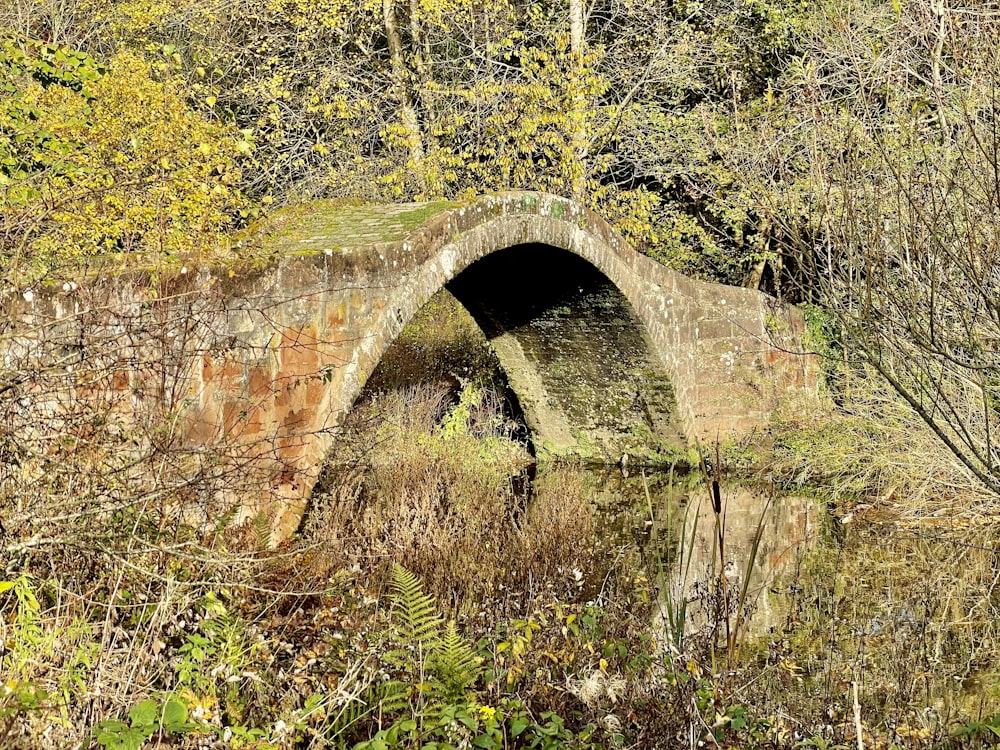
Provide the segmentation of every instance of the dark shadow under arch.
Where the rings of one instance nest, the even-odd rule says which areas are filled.
[[[665,460],[685,445],[676,415],[676,403],[670,379],[640,320],[620,289],[590,262],[572,252],[542,244],[532,243],[500,249],[471,264],[445,286],[468,309],[493,346],[540,450],[605,462],[619,460],[623,453],[651,461]]]

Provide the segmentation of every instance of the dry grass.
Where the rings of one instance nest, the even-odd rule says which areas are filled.
[[[864,508],[875,506],[883,513],[904,524],[920,524],[932,519],[946,518],[950,523],[967,525],[995,520],[1000,507],[998,499],[986,490],[960,461],[944,447],[936,435],[898,396],[875,378],[856,381],[836,411],[804,423],[789,422],[776,438],[770,469],[783,483],[820,488],[846,512],[859,504]]]
[[[330,556],[345,565],[385,571],[398,562],[421,577],[428,591],[457,610],[481,613],[484,606],[494,607],[493,615],[516,613],[537,586],[571,578],[567,570],[595,571],[597,551],[591,509],[579,480],[572,472],[559,472],[529,504],[526,493],[534,467],[523,445],[512,439],[509,422],[498,409],[502,399],[497,392],[469,383],[458,400],[443,386],[424,385],[375,394],[356,408],[351,421],[356,443],[345,438],[317,496],[308,526]],[[377,422],[376,430],[359,429]]]

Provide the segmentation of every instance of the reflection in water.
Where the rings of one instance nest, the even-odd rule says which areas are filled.
[[[805,554],[818,537],[818,515],[816,505],[812,499],[792,496],[772,498],[770,494],[755,488],[732,486],[723,492],[721,512],[716,516],[709,493],[701,488],[694,490],[674,510],[660,506],[660,512],[655,514],[651,535],[654,540],[668,539],[672,555],[659,543],[653,545],[667,562],[662,583],[661,620],[667,615],[667,596],[674,602],[686,602],[684,636],[713,625],[713,620],[724,619],[722,600],[728,600],[731,620],[739,614],[748,618],[742,628],[751,634],[762,634],[776,625],[784,614],[780,605],[779,586],[787,588],[796,574]]]
[[[606,468],[580,468],[589,478],[595,503],[601,512],[601,535],[607,540],[620,543],[629,539],[639,547],[648,569],[656,575],[660,590],[660,612],[654,627],[668,637],[675,628],[681,627],[675,635],[685,637],[711,629],[716,623],[723,634],[723,587],[728,591],[731,624],[735,619],[738,601],[744,602],[743,611],[748,617],[740,628],[751,635],[763,635],[784,617],[782,592],[792,588],[801,562],[818,539],[820,524],[819,508],[813,499],[793,496],[775,497],[760,488],[733,485],[722,488],[720,514],[714,512],[711,494],[699,477],[673,477],[667,473],[624,477],[620,471]],[[544,486],[544,473],[539,475],[540,489]]]

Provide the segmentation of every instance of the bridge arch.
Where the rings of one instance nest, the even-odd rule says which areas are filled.
[[[659,299],[661,290],[629,265],[631,259],[645,260],[618,238],[609,225],[600,217],[574,203],[552,196],[520,195],[521,201],[527,210],[538,208],[538,213],[490,215],[494,204],[479,202],[444,215],[428,235],[437,249],[407,275],[406,280],[388,294],[385,317],[376,326],[382,333],[370,337],[360,348],[356,377],[344,393],[343,409],[350,409],[370,375],[409,320],[442,288],[450,287],[487,258],[530,246],[554,249],[574,255],[609,281],[628,304],[637,335],[645,345],[646,361],[639,364],[656,367],[663,381],[675,379],[677,366],[689,352],[680,347],[668,348],[666,358],[652,340],[657,325],[661,339],[665,333],[663,315],[657,311],[656,304],[674,305],[672,301]],[[505,337],[493,344],[512,387],[524,407],[533,435],[556,453],[575,452],[583,446],[597,454],[620,456],[623,443],[610,444],[564,413],[545,391],[544,375],[523,356],[519,342]],[[694,417],[685,414],[666,429],[673,444],[682,442],[679,433]],[[677,404],[658,405],[657,424],[665,421]],[[534,264],[525,266],[524,273],[529,276],[540,271]],[[622,354],[613,340],[605,345],[617,355]],[[663,400],[659,393],[644,405],[649,412],[649,402]],[[636,425],[622,424],[621,435]],[[468,303],[456,289],[452,289],[463,303]]]
[[[228,308],[244,310],[253,323],[237,334],[247,341],[263,330],[243,361],[245,393],[236,399],[254,401],[252,425],[240,432],[245,440],[273,446],[263,506],[278,510],[277,535],[293,530],[334,438],[335,431],[379,361],[413,315],[437,292],[469,267],[499,250],[534,243],[564,250],[579,256],[610,280],[626,298],[673,383],[681,428],[690,439],[725,439],[766,423],[779,400],[809,384],[808,363],[772,342],[776,332],[792,341],[801,332],[801,320],[758,292],[691,280],[634,251],[602,217],[569,200],[546,194],[520,192],[483,197],[463,205],[419,205],[384,207],[381,214],[364,207],[354,210],[314,204],[277,217],[261,241],[280,260],[256,279],[251,290],[232,295]],[[240,383],[233,381],[213,390],[202,382],[194,421],[224,426]],[[266,326],[259,310],[263,299],[267,304]]]
[[[606,274],[581,256],[555,246],[529,243],[487,252],[462,269],[456,268],[444,287],[465,309],[488,340],[530,430],[535,449],[546,456],[568,455],[589,461],[616,462],[626,452],[635,461],[662,461],[686,449],[669,372],[632,304]],[[376,371],[383,366],[392,342],[377,356]],[[417,299],[413,307],[423,309]]]

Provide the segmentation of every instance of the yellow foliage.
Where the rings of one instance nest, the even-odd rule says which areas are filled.
[[[110,61],[106,74],[82,91],[24,80],[19,105],[30,109],[35,117],[31,125],[45,137],[27,141],[33,148],[32,153],[18,153],[20,163],[29,166],[14,175],[0,195],[0,213],[17,217],[17,227],[5,227],[9,245],[2,250],[8,257],[3,265],[31,277],[71,260],[107,253],[141,254],[143,262],[152,263],[175,256],[201,256],[223,249],[222,238],[251,208],[238,189],[242,159],[253,148],[246,135],[206,120],[188,107],[176,80],[157,81],[151,64],[134,53],[120,53]],[[17,131],[11,139],[10,111],[0,108],[0,144],[18,150]]]
[[[211,8],[201,0],[82,0],[81,5],[91,17],[103,20],[106,26],[105,35],[117,44],[125,43],[137,46],[148,42],[157,36],[158,31],[179,15],[197,22],[203,26],[211,21]]]
[[[617,228],[653,256],[688,270],[739,280],[748,264],[756,263],[773,233],[755,230],[744,186],[731,163],[756,159],[755,127],[768,123],[780,128],[791,103],[778,78],[786,60],[807,59],[792,53],[807,5],[800,0],[764,0],[734,5],[721,2],[665,4],[652,0],[633,0],[590,7],[576,51],[571,48],[566,5],[508,0],[245,0],[207,3],[202,0],[77,0],[66,4],[28,3],[18,14],[0,12],[0,23],[17,24],[22,34],[41,36],[58,19],[66,37],[90,51],[133,50],[151,59],[149,74],[209,120],[254,131],[257,158],[243,185],[257,196],[273,191],[296,197],[348,196],[370,201],[452,198],[511,188],[538,189],[575,197],[611,217]],[[197,180],[186,159],[159,152],[154,158],[115,167],[126,171],[155,165],[186,183]],[[790,147],[780,161],[781,170],[809,174]],[[233,182],[216,181],[209,192],[217,200],[232,190]],[[169,192],[163,199],[194,213],[192,193],[186,202]],[[105,244],[121,247],[120,232],[106,230]],[[118,195],[121,212],[139,211]],[[86,219],[90,227],[104,219],[99,211]],[[107,87],[121,75],[118,70],[100,85]],[[248,159],[249,146],[240,146],[236,155]],[[195,133],[195,143],[216,143]],[[127,247],[137,244],[129,229]]]

